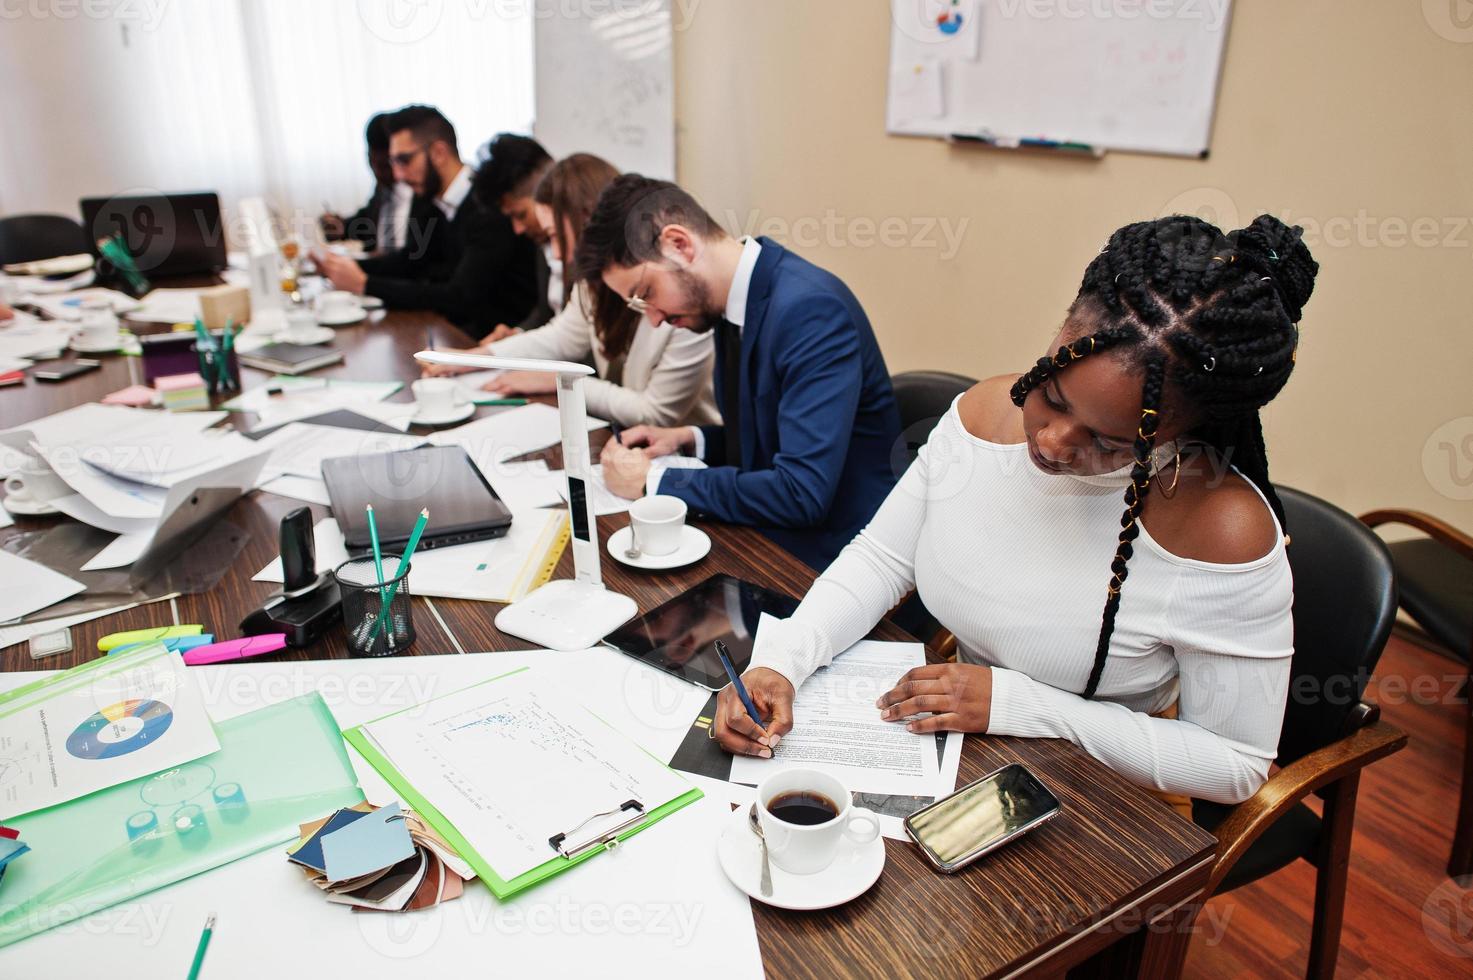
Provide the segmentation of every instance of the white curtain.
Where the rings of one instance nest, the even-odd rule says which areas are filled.
[[[0,202],[8,213],[43,210],[75,214],[78,197],[138,190],[216,190],[227,208],[244,196],[262,196],[292,225],[310,224],[325,204],[348,213],[366,201],[372,182],[365,160],[364,125],[372,114],[413,102],[437,105],[456,127],[463,159],[474,161],[477,148],[498,131],[530,132],[534,117],[531,0],[294,0],[175,0],[161,4],[119,5],[114,17],[67,19],[36,17],[7,20],[0,39],[0,120]]]

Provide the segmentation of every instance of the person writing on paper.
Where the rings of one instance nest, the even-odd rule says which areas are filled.
[[[827,565],[873,514],[895,481],[889,455],[900,437],[899,415],[885,363],[866,315],[852,292],[837,278],[768,239],[734,239],[690,195],[675,184],[632,174],[619,177],[605,190],[578,244],[576,278],[608,287],[624,304],[653,323],[699,334],[715,332],[717,403],[725,423],[698,427],[637,426],[606,445],[602,455],[605,479],[611,491],[629,498],[658,493],[681,497],[693,512],[719,520],[752,526],[815,568]],[[655,457],[692,453],[711,465],[705,470],[652,467]]]
[[[353,240],[358,242],[369,252],[385,253],[406,247],[412,207],[417,200],[411,187],[406,183],[394,179],[389,150],[389,136],[385,125],[391,114],[379,112],[369,120],[365,132],[368,166],[374,178],[374,189],[367,203],[348,218],[329,212],[322,215],[319,221],[327,241]],[[422,221],[416,228],[422,233],[425,226]]]
[[[566,282],[563,309],[543,328],[473,348],[473,352],[506,356],[581,361],[592,355],[598,377],[584,383],[588,413],[628,426],[704,425],[719,422],[710,385],[715,354],[710,334],[656,327],[649,319],[629,310],[623,300],[600,282]],[[589,154],[575,154],[555,164],[535,188],[535,219],[547,230],[553,253],[561,261],[569,261],[601,193],[618,175],[608,162]],[[485,384],[485,389],[505,396],[554,393],[557,376],[539,372],[507,372]]]
[[[546,324],[564,304],[561,262],[552,254],[549,236],[536,217],[533,193],[538,183],[555,162],[549,153],[533,138],[512,133],[500,133],[488,142],[481,152],[481,160],[473,177],[472,192],[488,208],[499,211],[510,223],[514,233],[531,241],[535,247],[536,305],[519,325],[498,324],[484,340],[493,341]]]
[[[359,262],[324,250],[314,250],[313,260],[336,289],[379,297],[391,308],[432,310],[476,337],[486,336],[498,323],[517,323],[533,308],[535,295],[534,252],[531,242],[514,234],[505,217],[484,207],[471,193],[471,171],[460,159],[454,127],[437,109],[413,104],[394,113],[385,125],[390,134],[390,160],[395,180],[406,182],[418,196],[432,199],[437,213],[422,247],[409,247]]]
[[[793,616],[761,634],[744,680],[759,708],[778,719],[765,730],[756,726],[729,689],[720,694],[715,734],[730,751],[764,756],[789,728],[794,687],[861,637],[912,588],[958,641],[958,662],[915,668],[877,702],[882,717],[915,732],[950,730],[1069,739],[1134,782],[1189,810],[1188,796],[1232,805],[1261,787],[1276,754],[1293,650],[1292,585],[1282,507],[1271,484],[1259,412],[1282,389],[1295,365],[1299,320],[1319,268],[1294,229],[1267,215],[1227,235],[1195,217],[1176,216],[1121,227],[1091,262],[1062,327],[1032,370],[982,382],[958,398],[869,526],[822,575]]]

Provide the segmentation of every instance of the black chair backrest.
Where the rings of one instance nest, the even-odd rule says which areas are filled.
[[[940,371],[912,371],[893,375],[891,380],[899,411],[902,430],[902,444],[892,452],[892,463],[897,473],[902,472],[914,460],[935,426],[948,410],[954,399],[977,383],[975,379],[963,375]]]
[[[1318,498],[1283,486],[1276,489],[1286,512],[1286,531],[1291,537],[1288,553],[1294,583],[1294,651],[1290,687],[1277,760],[1283,766],[1343,736],[1397,618],[1396,576],[1386,544],[1355,517]]]
[[[86,239],[82,225],[76,220],[67,216],[52,214],[21,214],[0,218],[0,266],[89,252],[91,248]]]

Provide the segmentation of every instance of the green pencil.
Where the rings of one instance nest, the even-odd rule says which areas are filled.
[[[211,937],[216,918],[213,912],[207,918],[205,926],[201,935],[193,961],[188,976],[188,980],[197,980]]]
[[[380,541],[373,507],[371,503],[366,505],[367,521],[371,539],[372,549],[375,565],[378,585],[381,591],[384,584],[384,579]]]
[[[422,509],[394,573],[394,580],[384,597],[380,613],[370,634],[368,641],[370,648],[376,639],[385,622],[391,603],[397,592],[403,574],[410,561],[428,521],[428,509]]]
[[[480,406],[524,406],[528,404],[528,399],[524,398],[492,398],[488,399],[473,399],[473,403]]]

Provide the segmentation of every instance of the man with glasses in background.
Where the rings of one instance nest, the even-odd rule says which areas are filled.
[[[433,310],[448,319],[478,340],[499,324],[522,322],[537,299],[534,244],[513,232],[509,220],[471,195],[472,171],[460,159],[454,127],[436,108],[412,104],[392,114],[383,125],[389,135],[389,157],[393,178],[410,186],[418,197],[432,201],[436,211],[424,233],[410,225],[406,248],[360,262],[321,249],[313,253],[315,262],[334,288],[381,298],[389,308]]]

